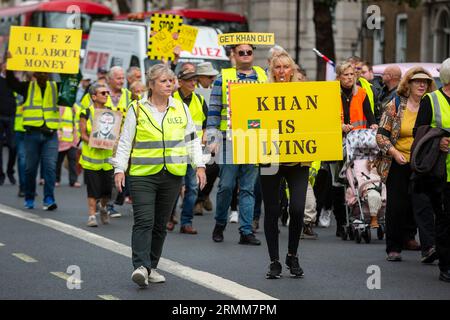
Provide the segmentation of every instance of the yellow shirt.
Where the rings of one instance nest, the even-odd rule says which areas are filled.
[[[414,139],[413,136],[413,130],[416,120],[418,112],[414,112],[406,108],[403,114],[402,122],[401,123],[400,136],[396,143],[395,148],[406,158],[407,162],[410,162],[410,153],[412,144]]]

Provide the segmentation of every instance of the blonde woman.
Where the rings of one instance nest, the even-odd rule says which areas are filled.
[[[166,225],[175,202],[187,169],[187,160],[191,158],[196,170],[196,175],[201,189],[206,183],[205,171],[200,141],[196,133],[196,128],[186,105],[171,96],[174,89],[175,75],[166,65],[159,64],[150,68],[148,72],[148,99],[144,101],[134,101],[130,106],[122,131],[116,155],[113,160],[115,171],[115,184],[120,193],[125,183],[125,173],[128,169],[130,180],[130,194],[133,200],[133,208],[134,222],[132,234],[132,261],[135,270],[132,274],[132,280],[141,287],[146,287],[149,282],[165,282],[165,278],[156,271],[157,266],[161,255],[166,234]]]
[[[268,175],[260,174],[261,181],[262,195],[265,209],[264,224],[264,231],[269,253],[270,261],[269,270],[266,275],[266,279],[277,279],[281,277],[282,268],[279,255],[279,247],[278,218],[280,215],[280,195],[279,191],[282,178],[286,180],[290,193],[289,216],[290,216],[288,249],[285,261],[287,267],[290,271],[290,277],[299,278],[303,277],[304,273],[299,264],[299,260],[297,254],[300,236],[302,230],[308,180],[309,166],[304,166],[300,163],[290,163],[288,164],[281,164],[276,174],[272,175]],[[289,82],[296,81],[298,77],[295,64],[291,57],[286,53],[279,53],[272,58],[269,68],[268,82]]]

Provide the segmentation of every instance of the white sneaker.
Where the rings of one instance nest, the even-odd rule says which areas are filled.
[[[164,283],[166,281],[165,277],[157,272],[156,269],[151,269],[151,271],[148,277],[148,281],[152,283]]]
[[[89,216],[87,224],[88,227],[98,227],[98,225],[97,220],[95,215],[91,216]]]
[[[328,210],[322,209],[321,214],[319,218],[319,226],[324,228],[328,228],[330,226],[331,222],[331,215],[332,211],[330,210]]]
[[[231,211],[229,222],[232,223],[238,223],[239,219],[239,215],[237,211]]]
[[[148,285],[148,273],[147,269],[143,266],[142,266],[138,268],[133,272],[131,277],[132,281],[142,288],[147,287]]]

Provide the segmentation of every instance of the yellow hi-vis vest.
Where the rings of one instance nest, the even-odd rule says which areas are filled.
[[[96,171],[103,170],[107,171],[113,168],[109,161],[112,156],[113,150],[100,149],[91,147],[90,148],[89,144],[83,141],[82,146],[82,151],[79,162],[81,166],[85,169]],[[86,122],[86,126],[87,134],[90,135],[95,114],[95,109],[93,105],[90,105],[87,109],[83,109],[80,113],[86,115],[89,109],[89,118]]]
[[[92,100],[89,93],[86,93],[82,98],[80,102],[80,105],[82,109],[86,109],[87,108],[92,104]]]
[[[59,108],[63,108],[63,112],[60,116],[60,123],[59,130],[61,134],[61,136],[60,141],[69,142],[73,142],[74,136],[74,129],[75,121],[73,112],[71,107],[61,107]]]
[[[40,88],[36,81],[31,81],[28,90],[27,98],[23,105],[23,125],[33,127],[42,127],[45,123],[48,128],[58,130],[59,122],[59,113],[57,105],[57,97],[58,95],[56,83],[53,81],[47,81],[46,87],[43,97]]]
[[[431,127],[444,129],[450,132],[450,105],[445,97],[439,89],[435,91],[427,94],[430,99],[433,112]],[[447,176],[447,182],[450,182],[450,150],[447,156],[446,160]]]
[[[113,105],[112,100],[110,95],[108,96],[107,101],[104,106],[114,111],[121,111],[123,116],[122,119],[125,119],[127,110],[129,106],[132,101],[131,96],[131,91],[125,88],[121,88],[122,93],[121,96],[117,105],[115,106]]]
[[[136,132],[133,147],[131,153],[129,176],[145,176],[157,174],[164,168],[174,175],[179,176],[185,176],[187,169],[187,165],[188,155],[185,140],[185,129],[188,122],[188,118],[183,103],[173,98],[174,105],[168,107],[167,111],[160,126],[149,111],[139,101],[134,101],[130,107],[138,116],[136,123]],[[139,112],[137,108],[140,108]]]
[[[25,132],[25,130],[23,126],[23,105],[17,105],[16,108],[16,110],[14,122],[14,131],[17,132]]]
[[[362,77],[360,77],[359,80],[363,89],[365,89],[367,96],[368,96],[371,108],[373,114],[375,114],[374,98],[374,94],[372,88],[372,84],[366,79]]]
[[[312,187],[313,185],[314,187],[316,177],[321,166],[321,161],[313,161],[311,164],[309,171],[309,179],[308,179]]]
[[[76,129],[80,136],[81,136],[80,128],[79,124],[81,111],[83,110],[83,107],[76,103],[74,103],[73,108],[74,118]]]
[[[203,123],[206,118],[204,113],[203,111],[203,107],[204,97],[193,92],[191,101],[188,107],[196,128],[197,136],[201,139],[202,139],[203,133]],[[178,90],[173,95],[174,98],[182,102],[184,102],[183,101]]]
[[[220,130],[225,131],[229,129],[228,122],[229,97],[228,96],[228,87],[230,82],[239,82],[237,75],[237,71],[236,68],[227,68],[221,70],[222,76],[222,104],[223,106],[221,110],[221,115]],[[258,81],[255,82],[263,83],[267,81],[267,77],[266,73],[262,68],[257,66],[253,66],[253,70],[256,72]]]

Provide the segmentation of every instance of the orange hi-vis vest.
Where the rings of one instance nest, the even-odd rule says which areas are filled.
[[[352,97],[350,104],[350,123],[353,127],[352,131],[353,130],[366,129],[367,127],[367,120],[364,114],[363,107],[363,103],[367,94],[363,88],[359,87],[358,88],[357,94]],[[344,124],[344,115],[343,106],[341,100],[341,123]]]

